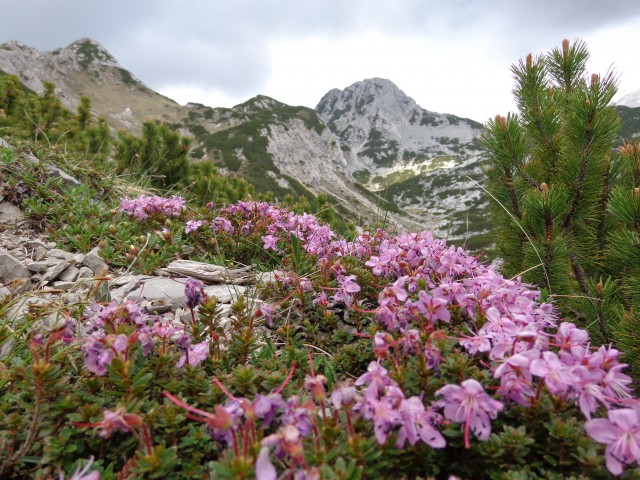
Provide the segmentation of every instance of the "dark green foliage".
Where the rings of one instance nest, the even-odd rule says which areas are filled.
[[[367,140],[359,154],[361,156],[371,158],[376,165],[383,167],[390,167],[398,160],[399,146],[398,142],[394,140],[388,140],[384,138],[382,132],[373,127],[369,133],[368,139]]]
[[[616,80],[613,74],[586,76],[587,47],[580,40],[572,44],[565,40],[561,48],[556,48],[546,55],[534,58],[530,55],[512,68],[516,81],[515,95],[520,115],[498,116],[487,124],[483,142],[490,153],[491,163],[486,172],[489,189],[495,201],[492,212],[497,231],[498,255],[504,259],[504,270],[508,276],[522,274],[524,279],[541,286],[554,295],[559,306],[583,326],[589,328],[594,339],[604,343],[614,341],[626,354],[636,378],[640,378],[640,315],[640,286],[638,282],[640,215],[637,189],[640,185],[638,143],[633,143],[614,151],[621,122],[611,101],[616,92]]]
[[[275,125],[286,126],[290,120],[302,120],[306,127],[320,133],[325,128],[315,111],[304,107],[292,107],[263,96],[258,96],[234,108],[233,115],[241,121],[239,125],[209,134],[200,125],[188,127],[218,165],[242,176],[255,186],[257,192],[264,194],[271,192],[280,199],[291,192],[297,198],[301,193],[292,185],[291,189],[282,187],[275,178],[282,176],[273,162],[272,156],[268,151],[268,131]],[[190,112],[191,120],[195,119],[196,112]]]
[[[90,65],[95,61],[99,62],[104,61],[110,61],[115,62],[115,59],[105,51],[100,48],[97,44],[88,39],[81,42],[76,43],[77,47],[76,52],[80,58],[79,63],[83,69],[88,70]]]
[[[623,124],[619,134],[620,138],[619,143],[621,144],[634,138],[640,135],[640,107],[633,108],[624,106],[616,106],[616,110],[621,118]]]
[[[119,141],[116,147],[115,158],[117,162],[117,173],[132,173],[148,179],[151,185],[160,188],[168,188],[176,186],[185,182],[187,176],[189,160],[187,155],[189,150],[190,141],[172,130],[165,124],[153,121],[148,121],[143,124],[141,137],[137,137],[126,131],[120,132],[118,136]]]
[[[140,84],[135,79],[131,73],[127,70],[122,68],[118,68],[119,71],[121,75],[122,80],[126,85],[133,86],[137,86]]]
[[[239,200],[245,200],[251,198],[269,200],[269,195],[256,195],[255,187],[242,178],[234,175],[225,176],[220,174],[217,168],[212,161],[207,160],[199,162],[192,162],[189,168],[189,172],[190,184],[188,190],[193,196],[196,202],[201,205],[210,202],[219,205],[233,203]]]

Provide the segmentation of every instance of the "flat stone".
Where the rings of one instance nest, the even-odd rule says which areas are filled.
[[[27,269],[32,272],[37,273],[41,273],[46,271],[49,267],[49,265],[45,263],[41,262],[33,262],[26,265]]]
[[[77,186],[82,185],[80,181],[68,174],[61,169],[49,163],[45,163],[44,167],[49,176],[56,178],[60,178],[62,180],[62,184],[66,186]],[[27,154],[23,155],[23,159],[30,163],[35,164],[39,164],[40,160],[32,154]]]
[[[123,275],[113,278],[109,283],[110,287],[114,288],[121,287],[128,284],[133,281],[137,281],[139,286],[139,282],[146,279],[150,279],[155,277],[148,275],[138,275],[132,274],[130,275]]]
[[[69,282],[75,282],[79,275],[80,271],[80,269],[72,265],[67,268],[60,274],[58,278],[60,281]]]
[[[52,305],[54,302],[53,296],[49,295],[38,296],[34,295],[28,295],[20,298],[6,313],[5,319],[16,319],[22,317],[31,309],[44,309],[48,306]],[[52,315],[50,315],[45,319],[45,323],[50,322],[47,319]]]
[[[48,250],[51,248],[48,244],[42,241],[36,239],[26,238],[22,242],[32,247],[36,247],[40,246]]]
[[[77,283],[72,281],[57,281],[53,282],[53,287],[56,289],[62,290],[66,292],[76,286],[77,286]]]
[[[49,249],[44,246],[38,245],[35,250],[33,254],[33,256],[34,260],[39,261],[43,260],[46,256],[48,250]]]
[[[79,270],[78,279],[90,278],[94,276],[94,275],[93,271],[89,268],[85,266],[81,266]]]
[[[20,209],[16,206],[10,203],[5,201],[6,202],[0,202],[0,224],[7,224],[9,225],[16,224],[24,220],[23,214]]]
[[[201,280],[206,283],[246,284],[249,283],[255,283],[255,273],[253,267],[249,266],[240,268],[229,268],[222,266],[188,260],[173,260],[167,267],[160,270],[161,273],[175,274],[186,277],[190,277]]]
[[[83,257],[82,264],[92,270],[96,276],[101,276],[105,275],[108,271],[108,266],[99,254],[99,247],[95,247],[88,253]]]
[[[126,294],[125,298],[130,300],[137,299],[146,300],[150,302],[159,301],[164,301],[166,305],[170,305],[173,310],[184,305],[186,300],[184,292],[184,286],[187,278],[174,278],[174,279],[159,277],[155,277],[141,281],[140,287]],[[233,285],[213,285],[204,288],[205,293],[209,296],[215,295],[220,303],[230,303],[232,300],[245,293],[245,287]]]
[[[49,268],[46,273],[42,274],[42,281],[46,282],[50,282],[57,279],[62,273],[65,270],[70,266],[70,263],[64,260],[62,260],[57,264]]]
[[[47,252],[46,256],[61,259],[63,259],[67,261],[75,261],[74,256],[74,254],[61,249],[55,248],[53,248]]]
[[[0,283],[15,293],[28,290],[31,286],[31,273],[19,260],[4,249],[0,249]]]
[[[11,296],[11,291],[6,287],[0,286],[0,300],[1,300],[8,296]]]
[[[244,286],[236,285],[214,285],[210,286],[205,286],[204,290],[207,296],[213,296],[217,297],[219,303],[223,303],[224,304],[233,302],[238,296],[242,295],[246,292],[246,288]]]

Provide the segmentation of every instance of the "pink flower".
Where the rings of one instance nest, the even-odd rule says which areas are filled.
[[[459,423],[465,422],[464,436],[466,448],[470,448],[469,439],[469,430],[473,431],[480,440],[487,440],[491,432],[491,419],[495,419],[504,406],[501,402],[495,400],[485,393],[481,384],[472,378],[462,382],[461,386],[453,385],[445,385],[434,393],[445,397],[439,403],[444,409],[444,414],[447,419]]]
[[[265,302],[260,304],[260,305],[257,311],[264,316],[265,322],[269,328],[273,328],[273,319],[277,309],[278,308]]]
[[[356,279],[357,279],[355,275],[350,275],[339,279],[341,286],[345,293],[351,294],[358,293],[362,288],[356,283]]]
[[[434,448],[444,448],[446,445],[446,441],[440,432],[434,428],[432,424],[440,415],[434,412],[425,409],[423,402],[419,397],[414,396],[402,401],[400,406],[401,422],[401,427],[398,433],[396,448],[402,448],[406,440],[413,446],[419,439],[428,445]]]
[[[192,366],[196,366],[204,360],[209,356],[209,342],[210,341],[206,340],[202,342],[188,347],[187,351],[182,355],[176,364],[176,367],[181,368],[187,363]]]
[[[267,236],[262,236],[261,238],[263,242],[263,248],[266,250],[273,250],[277,252],[278,248],[277,241],[278,243],[278,238],[272,235],[265,235]]]
[[[203,221],[199,220],[190,220],[186,222],[185,231],[187,234],[193,231],[197,231],[203,224]]]
[[[185,303],[188,308],[192,310],[203,302],[205,298],[204,287],[203,283],[200,281],[189,277],[186,281],[184,291],[186,299]]]
[[[89,423],[79,423],[73,422],[73,425],[79,427],[99,427],[101,430],[99,434],[100,438],[108,439],[115,431],[126,432],[130,432],[133,428],[142,424],[142,418],[136,414],[127,413],[125,407],[121,407],[114,411],[105,410],[103,414],[103,420],[99,422]]]
[[[416,304],[418,309],[428,320],[432,324],[439,320],[446,322],[450,322],[450,314],[446,307],[448,302],[445,298],[432,297],[423,290],[418,293],[419,300]]]
[[[532,360],[530,367],[531,374],[544,378],[548,390],[554,395],[561,395],[568,391],[571,386],[578,380],[576,376],[569,367],[561,362],[554,352],[546,351],[541,354],[543,358]]]
[[[277,480],[277,472],[270,460],[269,448],[263,446],[261,449],[257,459],[255,467],[256,479],[259,480]]]
[[[615,475],[620,475],[623,471],[623,465],[635,462],[640,462],[640,416],[635,409],[620,409],[608,411],[608,419],[599,418],[585,422],[585,430],[594,440],[607,445],[606,452],[606,464],[609,471]]]
[[[368,385],[365,391],[365,395],[369,398],[377,398],[382,391],[388,386],[395,386],[396,384],[388,375],[388,371],[377,362],[371,361],[367,369],[367,373],[362,374],[355,382],[355,386],[359,386],[364,384]]]
[[[174,216],[179,216],[185,207],[185,199],[178,196],[173,196],[167,199],[157,196],[147,196],[143,195],[135,199],[123,198],[120,203],[119,210],[142,221],[152,215],[158,215],[167,217]]]
[[[105,410],[104,413],[103,420],[99,424],[101,431],[99,436],[105,439],[108,439],[114,431],[127,432],[131,431],[134,426],[138,426],[143,423],[141,417],[135,414],[127,413],[124,407],[121,407],[114,411]]]

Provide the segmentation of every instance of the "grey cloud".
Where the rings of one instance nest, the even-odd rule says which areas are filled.
[[[285,38],[291,40],[315,37],[337,39],[367,31],[374,31],[394,37],[423,36],[443,45],[450,41],[475,43],[482,42],[491,50],[488,54],[512,62],[529,52],[538,53],[548,50],[566,37],[582,36],[594,29],[640,16],[637,0],[459,0],[441,1],[419,0],[313,0],[233,0],[192,0],[188,2],[165,0],[114,0],[107,2],[67,0],[0,0],[3,21],[0,42],[15,38],[39,49],[48,50],[64,46],[81,37],[91,37],[103,44],[127,68],[146,83],[154,86],[173,84],[216,87],[230,93],[251,95],[259,91],[269,75],[269,42]]]

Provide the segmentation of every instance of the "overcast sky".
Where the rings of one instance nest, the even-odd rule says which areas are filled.
[[[388,78],[426,109],[481,120],[514,110],[511,92],[513,84],[509,67],[528,53],[539,54],[561,44],[562,38],[585,40],[591,52],[590,72],[605,73],[611,66],[619,73],[620,95],[640,89],[640,0],[279,0],[173,0],[0,0],[0,43],[15,39],[41,50],[53,50],[86,36],[99,42],[118,59],[119,63],[150,87],[182,103],[193,101],[208,105],[230,107],[260,93],[289,104],[315,107],[322,96],[333,87],[342,89],[365,78],[377,77]]]

